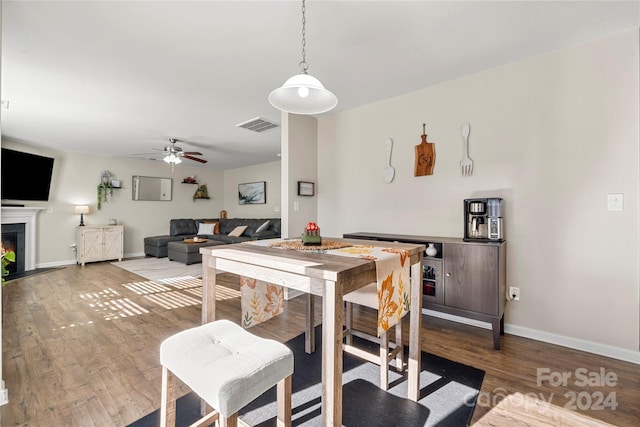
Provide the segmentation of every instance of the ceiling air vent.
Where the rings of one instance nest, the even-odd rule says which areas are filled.
[[[257,117],[242,123],[235,125],[238,127],[244,128],[248,130],[260,133],[280,126],[277,123],[271,122],[264,119],[260,117]]]

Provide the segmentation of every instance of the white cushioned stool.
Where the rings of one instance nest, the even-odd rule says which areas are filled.
[[[218,320],[177,333],[163,341],[160,347],[160,360],[162,367],[162,383],[161,426],[175,426],[175,376],[179,379],[215,410],[192,425],[201,425],[206,421],[212,422],[217,418],[221,427],[237,425],[239,410],[277,384],[277,426],[291,426],[291,378],[294,368],[294,359],[292,351],[282,343],[258,337],[248,332],[235,323],[225,320]]]

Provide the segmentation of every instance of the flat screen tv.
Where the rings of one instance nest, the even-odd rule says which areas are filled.
[[[1,150],[1,193],[0,198],[4,200],[43,201],[48,201],[53,169],[54,159],[49,157],[3,148]]]

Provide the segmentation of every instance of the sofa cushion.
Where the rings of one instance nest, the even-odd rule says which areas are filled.
[[[198,226],[198,235],[206,235],[215,234],[214,232],[216,224],[217,223],[200,223]]]
[[[172,236],[193,235],[197,234],[198,228],[194,219],[170,219],[170,235]]]
[[[241,218],[232,218],[228,219],[220,219],[220,233],[223,234],[228,235],[232,230],[238,226],[247,225],[249,220]]]
[[[213,224],[214,226],[214,232],[211,234],[220,234],[220,225],[219,221],[211,222],[213,221],[205,221],[205,224]]]
[[[229,237],[239,237],[244,233],[247,228],[247,226],[245,225],[243,226],[238,226],[236,227],[230,232],[228,234]]]
[[[267,220],[258,227],[255,231],[257,233],[259,233],[268,229],[270,221],[271,220]]]
[[[244,236],[236,237],[231,237],[227,235],[219,234],[221,235],[216,235],[214,240],[223,242],[231,244],[244,242],[252,240],[252,238]]]

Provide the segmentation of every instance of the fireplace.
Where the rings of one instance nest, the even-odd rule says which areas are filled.
[[[11,262],[6,267],[9,273],[5,278],[10,279],[14,276],[25,271],[25,223],[17,223],[15,224],[6,224],[2,226],[1,239],[3,252],[13,251],[15,254],[15,262]]]
[[[9,207],[3,206],[1,209],[1,224],[2,240],[3,246],[7,241],[7,245],[14,244],[19,248],[16,254],[16,263],[10,263],[7,268],[11,267],[16,269],[21,268],[23,272],[31,271],[36,269],[36,217],[38,213],[47,208],[33,207]],[[7,237],[4,233],[8,233]],[[18,240],[22,240],[21,244]]]

